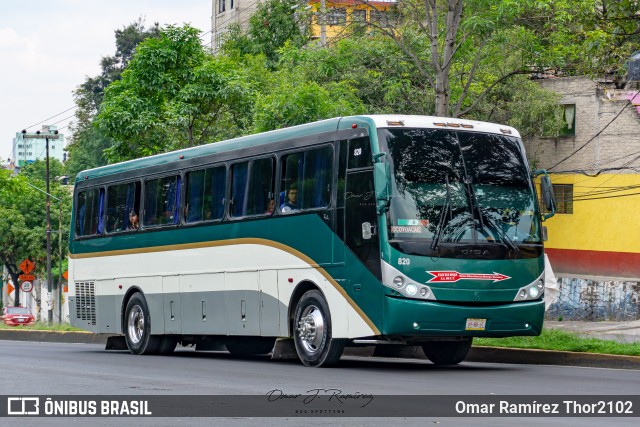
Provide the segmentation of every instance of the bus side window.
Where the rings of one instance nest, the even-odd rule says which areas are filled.
[[[76,235],[80,237],[85,236],[98,235],[102,233],[103,225],[102,215],[104,210],[104,190],[100,189],[94,189],[92,190],[83,191],[78,194],[78,198],[76,216]]]
[[[187,223],[202,221],[218,220],[222,218],[224,214],[224,203],[226,184],[226,170],[224,166],[221,166],[197,171],[189,172],[186,179],[187,185],[185,219]]]
[[[231,206],[230,213],[232,217],[240,217],[270,214],[268,211],[270,201],[274,196],[274,159],[270,157],[236,164],[232,166],[232,177]]]
[[[284,191],[279,202],[281,211],[285,213],[294,211],[327,207],[330,203],[331,197],[332,168],[333,160],[332,147],[328,146],[299,153],[294,153],[284,156],[282,160],[282,166],[281,187]]]
[[[180,176],[170,176],[146,181],[144,186],[145,196],[143,223],[146,226],[156,226],[178,224],[179,220],[178,210],[180,198]]]
[[[130,223],[131,212],[139,216],[140,190],[140,185],[137,181],[133,183],[123,184],[111,186],[107,189],[107,212],[106,233],[137,229],[138,228]]]

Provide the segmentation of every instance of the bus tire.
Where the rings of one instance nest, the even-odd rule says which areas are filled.
[[[157,351],[160,341],[159,337],[150,335],[151,327],[149,311],[146,300],[142,294],[137,291],[129,300],[125,309],[124,328],[124,332],[127,346],[132,354],[141,355],[153,354]]]
[[[293,321],[293,332],[296,351],[299,358],[305,366],[314,367],[325,367],[337,364],[342,354],[345,345],[340,341],[332,338],[331,318],[328,306],[321,292],[317,290],[310,290],[305,293],[297,304]]]
[[[467,356],[472,344],[472,338],[468,338],[460,341],[436,341],[427,343],[422,346],[424,353],[430,361],[436,365],[444,366],[449,365],[455,365],[461,363]]]
[[[273,349],[275,342],[275,338],[261,337],[240,337],[228,340],[225,344],[226,348],[232,355],[237,356],[263,355],[270,353]]]

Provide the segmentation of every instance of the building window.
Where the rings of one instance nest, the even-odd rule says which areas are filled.
[[[352,11],[351,16],[352,22],[357,23],[365,23],[367,20],[367,11],[364,9],[357,9]]]
[[[233,9],[234,7],[234,0],[230,0],[230,9]]]
[[[552,185],[555,196],[556,202],[556,208],[555,212],[559,214],[573,214],[573,184],[554,184]]]
[[[563,117],[562,115],[563,122],[563,126],[560,132],[560,136],[567,137],[575,136],[575,126],[576,104],[567,104],[563,106]]]
[[[329,8],[327,12],[327,25],[346,25],[346,8]]]
[[[389,12],[377,10],[370,10],[370,21],[378,25],[383,28],[390,27],[394,24],[394,20],[392,15]]]
[[[225,8],[226,0],[218,0],[219,2],[219,13],[221,13],[225,12]]]
[[[20,144],[19,143],[18,148],[24,148],[22,144]]]

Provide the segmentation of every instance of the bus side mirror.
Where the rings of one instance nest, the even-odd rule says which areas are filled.
[[[388,210],[390,202],[390,190],[391,186],[390,173],[390,167],[388,163],[374,163],[374,176],[377,210],[378,215],[385,213]]]
[[[552,185],[551,180],[546,171],[542,170],[534,171],[534,176],[542,175],[540,179],[540,187],[542,200],[544,204],[545,208],[549,213],[544,214],[543,217],[545,220],[554,216],[556,203],[555,196]]]

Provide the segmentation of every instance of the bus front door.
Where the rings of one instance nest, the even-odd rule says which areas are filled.
[[[381,278],[380,250],[373,171],[373,168],[363,170],[351,171],[347,173],[345,197],[345,241],[346,245],[367,269],[378,278]],[[355,292],[359,292],[358,283],[351,283]]]

